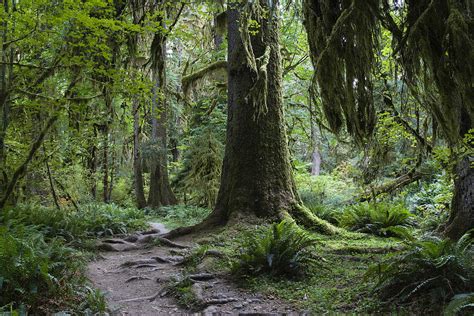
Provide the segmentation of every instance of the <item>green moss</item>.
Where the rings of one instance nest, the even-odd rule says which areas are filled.
[[[381,238],[360,233],[341,231],[337,234],[329,236],[315,233],[309,233],[316,241],[315,254],[323,258],[323,264],[312,268],[308,273],[308,277],[302,280],[287,280],[263,275],[244,279],[238,278],[234,280],[241,287],[250,291],[273,295],[281,299],[286,300],[303,310],[307,310],[314,314],[327,313],[370,313],[377,312],[382,309],[381,305],[376,296],[371,292],[376,280],[366,280],[364,276],[370,264],[381,261],[385,254],[392,252],[401,247],[400,241],[390,238]],[[245,235],[254,230],[255,226],[237,224],[205,240],[207,246],[211,249],[217,249],[233,260],[237,259],[241,242]],[[215,260],[215,269],[223,271],[230,271],[231,267],[228,259],[221,258]],[[386,308],[382,311],[386,313]]]

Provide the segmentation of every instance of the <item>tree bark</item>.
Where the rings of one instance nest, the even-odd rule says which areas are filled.
[[[474,157],[467,156],[460,161],[456,167],[456,177],[454,185],[454,193],[451,206],[451,214],[445,229],[445,235],[450,238],[456,240],[469,230],[474,228],[474,169],[472,165],[474,162]]]
[[[290,160],[284,121],[282,94],[282,75],[279,40],[278,0],[273,2],[274,7],[268,7],[268,1],[260,0],[259,4],[268,12],[270,18],[260,17],[258,34],[250,36],[246,47],[243,38],[250,34],[241,34],[239,28],[246,18],[259,19],[254,16],[242,16],[243,7],[235,4],[229,7],[227,15],[228,21],[228,102],[227,137],[220,188],[215,208],[205,221],[195,226],[181,228],[168,233],[171,237],[209,228],[213,226],[245,220],[257,217],[273,221],[284,219],[294,219],[299,224],[327,233],[334,233],[337,229],[318,218],[302,205],[297,194],[291,171]],[[245,48],[251,48],[257,68],[249,66]],[[257,94],[266,91],[266,95]]]
[[[139,121],[140,117],[139,108],[139,102],[136,96],[133,101],[133,112],[134,124],[133,122],[134,130],[133,153],[134,181],[135,193],[137,207],[140,209],[144,208],[146,205],[145,193],[144,192],[142,163],[141,159],[140,148],[139,149],[140,143],[139,134],[140,130]]]
[[[314,112],[311,105],[313,103],[309,99],[310,105],[310,113],[311,135],[311,146],[312,150],[311,159],[311,175],[318,176],[320,173],[322,159],[320,151],[320,135],[321,133],[314,119]]]
[[[168,173],[167,142],[167,131],[166,127],[167,121],[167,109],[166,98],[164,97],[166,82],[165,62],[166,58],[166,38],[162,33],[158,32],[154,37],[151,48],[152,58],[153,93],[152,104],[152,133],[151,138],[153,145],[158,148],[153,161],[150,172],[150,187],[148,201],[148,205],[154,207],[158,207],[162,205],[169,205],[176,204],[177,200],[171,189]]]
[[[103,185],[103,202],[108,204],[109,200],[109,154],[109,128],[110,130],[109,123],[109,119],[112,115],[110,110],[111,106],[111,99],[107,96],[108,92],[104,90],[105,100],[107,111],[108,116],[104,125],[103,138],[103,150],[102,165],[103,177],[102,181]]]

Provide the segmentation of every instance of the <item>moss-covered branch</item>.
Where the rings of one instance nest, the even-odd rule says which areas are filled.
[[[215,71],[223,69],[227,69],[227,61],[223,60],[225,61],[217,61],[197,71],[185,76],[183,76],[182,81],[183,90],[186,92],[191,85],[197,81],[201,79],[207,75]]]

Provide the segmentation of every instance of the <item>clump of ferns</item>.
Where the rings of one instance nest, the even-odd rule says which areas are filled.
[[[388,255],[382,262],[369,268],[365,277],[378,278],[375,290],[380,296],[383,301],[388,302],[410,303],[416,298],[425,299],[436,304],[445,304],[456,295],[474,291],[474,230],[471,230],[457,241],[435,237],[426,237],[421,240],[410,242],[405,250],[400,253]]]
[[[474,292],[468,293],[458,294],[454,296],[444,311],[444,315],[449,316],[454,316],[458,315],[462,313],[474,312]]]
[[[349,207],[342,213],[338,220],[340,226],[352,231],[367,233],[383,237],[403,237],[407,239],[411,238],[409,227],[414,225],[413,216],[402,204],[378,203],[374,204],[366,203],[360,203],[360,204]]]
[[[284,221],[267,226],[251,233],[244,237],[239,256],[237,261],[233,264],[232,269],[235,274],[247,276],[256,276],[261,274],[265,274],[273,276],[285,276],[291,278],[300,277],[306,275],[314,266],[321,266],[324,259],[315,255],[315,248],[316,242],[309,233],[301,229],[293,222],[284,220]]]

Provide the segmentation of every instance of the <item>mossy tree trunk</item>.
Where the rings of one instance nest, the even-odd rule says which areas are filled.
[[[170,237],[232,222],[241,221],[254,217],[265,218],[270,221],[277,221],[283,219],[295,219],[297,223],[327,233],[335,232],[334,227],[318,218],[303,206],[297,194],[292,175],[284,121],[282,94],[282,72],[279,39],[279,30],[278,1],[274,1],[270,8],[267,0],[262,0],[251,3],[229,5],[227,14],[228,32],[228,105],[227,136],[221,183],[215,209],[203,223],[190,227],[181,228],[171,232]],[[249,27],[249,21],[258,21],[258,29]]]
[[[456,175],[454,193],[451,208],[452,210],[445,231],[446,236],[453,239],[458,239],[467,231],[474,228],[474,168],[471,167],[474,162],[474,157],[466,157],[456,166]]]
[[[153,86],[152,111],[152,120],[151,118],[152,132],[151,139],[156,150],[150,172],[150,186],[148,200],[148,205],[154,207],[158,207],[162,205],[169,205],[178,203],[169,183],[167,157],[167,108],[166,99],[164,95],[166,82],[165,64],[166,52],[166,36],[160,32],[156,32],[151,46]]]

